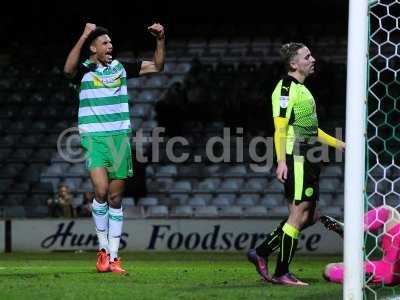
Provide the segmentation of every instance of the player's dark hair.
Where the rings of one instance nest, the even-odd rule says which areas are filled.
[[[105,28],[100,26],[97,26],[88,36],[86,39],[84,44],[82,48],[83,56],[83,57],[87,58],[88,57],[92,54],[90,50],[90,46],[95,39],[100,36],[105,34],[109,35],[109,31]]]
[[[291,71],[292,69],[290,65],[290,63],[292,60],[296,55],[298,50],[302,48],[306,47],[303,43],[291,42],[289,43],[287,43],[281,46],[280,53],[283,61],[285,65],[285,67],[287,71]]]

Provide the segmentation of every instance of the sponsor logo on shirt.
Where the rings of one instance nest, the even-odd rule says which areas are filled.
[[[283,108],[287,108],[289,100],[289,97],[287,96],[280,96],[280,107]]]

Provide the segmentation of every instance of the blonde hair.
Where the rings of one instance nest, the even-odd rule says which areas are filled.
[[[297,51],[302,48],[306,47],[303,43],[291,42],[289,43],[287,43],[281,46],[280,51],[281,57],[285,65],[285,68],[288,70],[286,71],[291,71],[290,63],[295,56],[297,55]]]

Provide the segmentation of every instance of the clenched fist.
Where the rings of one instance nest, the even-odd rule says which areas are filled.
[[[164,28],[161,24],[157,23],[154,23],[154,24],[148,27],[149,32],[158,39],[164,39],[165,35]]]
[[[87,38],[91,32],[95,30],[96,29],[96,25],[91,23],[86,23],[83,34],[84,37]]]

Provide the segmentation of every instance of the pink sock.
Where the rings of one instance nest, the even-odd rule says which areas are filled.
[[[387,219],[388,219],[390,211],[386,208],[382,206],[375,209],[373,209],[367,212],[364,216],[364,224],[365,230],[369,230],[373,231],[378,229],[383,226]]]

